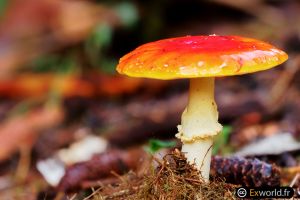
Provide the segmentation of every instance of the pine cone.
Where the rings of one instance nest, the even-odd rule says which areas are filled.
[[[220,177],[225,178],[226,182],[234,184],[238,184],[246,186],[253,186],[257,187],[266,186],[280,186],[280,170],[277,166],[261,161],[258,159],[248,159],[240,157],[234,157],[226,158],[218,156],[212,157],[211,175],[215,177]]]

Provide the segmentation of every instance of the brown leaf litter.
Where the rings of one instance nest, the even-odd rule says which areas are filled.
[[[179,150],[175,149],[172,153],[166,154],[161,161],[153,157],[154,164],[146,166],[143,176],[132,172],[131,172],[123,176],[119,176],[119,182],[117,183],[106,185],[100,185],[101,187],[85,199],[116,199],[148,200],[158,199],[160,200],[175,199],[234,199],[234,193],[233,193],[235,186],[230,184],[225,183],[225,181],[221,179],[214,179],[207,183],[203,181],[202,177],[199,177],[199,171],[194,166],[187,163],[185,157]]]

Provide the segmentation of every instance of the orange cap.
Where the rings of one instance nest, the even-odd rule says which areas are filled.
[[[237,75],[259,71],[268,69],[280,64],[288,58],[287,54],[281,50],[267,43],[254,39],[235,36],[223,36],[212,35],[208,36],[188,36],[161,40],[145,44],[139,47],[121,58],[117,68],[118,72],[129,76],[162,79],[194,78],[199,77],[215,77]]]

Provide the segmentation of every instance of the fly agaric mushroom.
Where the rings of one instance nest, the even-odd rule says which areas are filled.
[[[178,134],[175,136],[182,140],[182,152],[185,152],[188,162],[195,164],[205,181],[209,182],[209,175],[211,155],[211,151],[214,137],[222,130],[222,126],[218,122],[218,116],[217,107],[214,98],[214,83],[215,77],[238,75],[269,69],[284,62],[288,57],[286,53],[267,43],[254,39],[235,36],[224,36],[211,35],[207,36],[188,36],[161,40],[143,45],[121,58],[117,68],[119,73],[134,77],[140,77],[166,80],[188,78],[190,79],[189,100],[188,104],[182,115],[181,121],[181,125],[178,125]]]

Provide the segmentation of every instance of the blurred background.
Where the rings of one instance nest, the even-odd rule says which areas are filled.
[[[282,167],[293,167],[297,169],[300,145],[297,140],[300,134],[300,55],[300,2],[296,0],[185,0],[120,1],[115,0],[0,0],[0,190],[0,199],[44,199],[46,191],[56,197],[56,192],[48,192],[49,185],[56,186],[63,173],[58,166],[70,166],[75,163],[90,160],[91,154],[101,152],[114,148],[126,150],[138,146],[149,145],[153,148],[163,146],[181,145],[174,138],[181,113],[186,105],[188,84],[186,80],[162,81],[132,78],[117,75],[115,69],[120,57],[142,44],[159,39],[179,36],[216,34],[221,35],[239,35],[260,39],[273,44],[289,53],[289,60],[279,67],[263,72],[247,75],[216,79],[216,100],[219,106],[220,120],[225,127],[222,135],[217,140],[213,154],[225,155],[238,153],[244,156],[255,156],[274,163]],[[287,184],[299,170],[285,178]],[[50,181],[47,173],[59,178]],[[48,163],[49,159],[57,163],[53,166]],[[252,146],[254,141],[261,146]],[[79,155],[86,149],[87,154]]]

